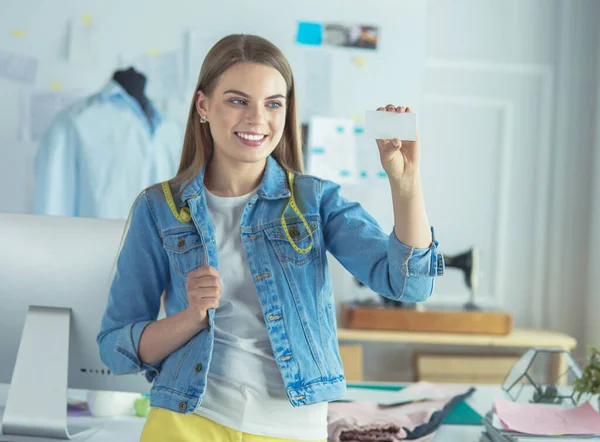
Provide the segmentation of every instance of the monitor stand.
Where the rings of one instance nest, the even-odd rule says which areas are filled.
[[[10,386],[0,434],[0,441],[7,440],[13,441],[23,440],[19,436],[26,436],[27,440],[40,441],[47,438],[68,440],[73,439],[80,440],[94,433],[90,428],[67,427],[67,392],[71,309],[65,308],[30,306],[26,318]]]

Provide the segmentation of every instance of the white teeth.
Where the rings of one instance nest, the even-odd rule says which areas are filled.
[[[263,139],[264,137],[264,135],[253,135],[241,133],[237,133],[238,136],[244,139],[255,141],[258,141]]]

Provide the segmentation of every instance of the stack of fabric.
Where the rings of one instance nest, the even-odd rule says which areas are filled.
[[[418,399],[391,404],[378,404],[374,402],[357,401],[351,402],[340,401],[331,403],[329,407],[328,422],[329,441],[334,442],[391,442],[407,440],[420,441],[430,440],[438,429],[447,415],[462,401],[469,397],[476,390],[473,388],[420,382],[409,386],[402,390],[402,395]]]

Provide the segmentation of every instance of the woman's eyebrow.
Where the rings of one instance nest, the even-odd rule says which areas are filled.
[[[224,95],[229,93],[230,94],[234,94],[239,95],[246,98],[251,98],[250,95],[238,90],[228,90],[224,92]],[[279,98],[286,99],[286,97],[282,94],[276,94],[266,98],[267,100]]]
[[[224,92],[224,95],[230,93],[230,94],[234,94],[242,96],[246,98],[251,98],[250,95],[247,94],[241,91],[237,90],[228,90]]]

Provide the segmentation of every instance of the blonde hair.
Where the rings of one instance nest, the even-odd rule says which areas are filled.
[[[213,150],[213,141],[209,124],[201,124],[196,106],[196,95],[199,90],[209,97],[213,93],[219,79],[224,72],[236,63],[256,63],[276,68],[283,77],[287,86],[287,111],[284,131],[281,139],[272,155],[286,171],[303,173],[304,169],[302,151],[301,129],[297,112],[295,86],[291,68],[285,56],[274,44],[259,36],[243,34],[233,34],[223,38],[214,45],[207,55],[203,63],[192,99],[185,134],[180,164],[177,174],[171,183],[175,188],[183,185],[181,191],[193,180],[202,169]]]

